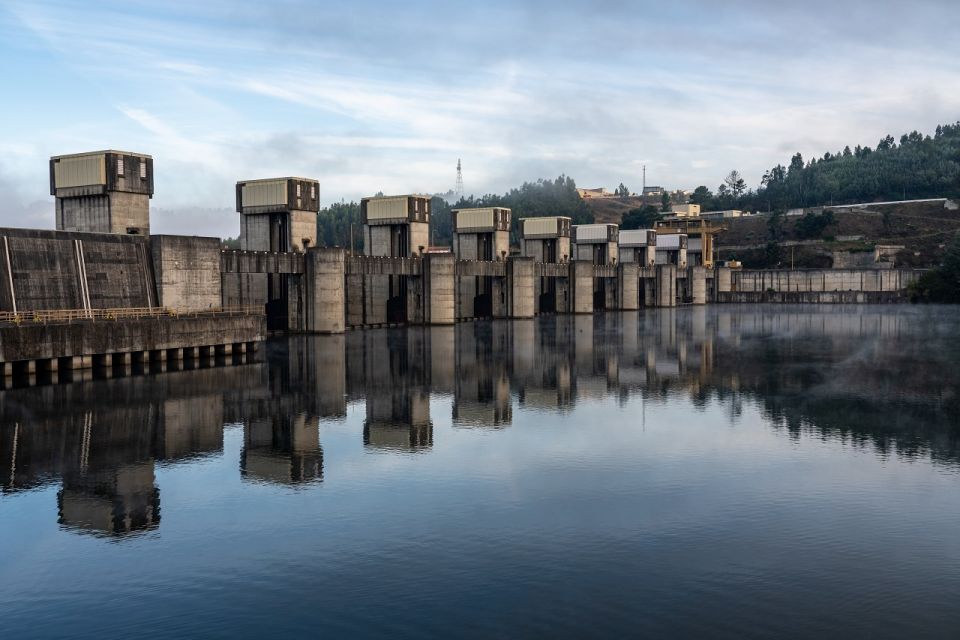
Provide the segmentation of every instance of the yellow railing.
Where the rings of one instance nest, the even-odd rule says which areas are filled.
[[[201,310],[188,310],[162,307],[146,308],[75,309],[37,310],[17,312],[0,312],[0,323],[15,324],[59,324],[77,321],[111,321],[157,317],[229,316],[244,315],[258,315],[264,313],[264,307],[260,305],[247,305]]]

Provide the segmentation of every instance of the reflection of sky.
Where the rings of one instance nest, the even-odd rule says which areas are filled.
[[[226,427],[221,452],[155,468],[162,517],[158,529],[114,539],[77,535],[56,525],[56,486],[0,496],[0,608],[4,614],[0,627],[35,635],[118,635],[129,632],[168,636],[293,634],[352,636],[630,635],[743,637],[745,629],[762,636],[948,637],[960,624],[960,557],[957,466],[878,451],[865,434],[791,430],[771,423],[763,395],[707,399],[698,406],[691,390],[679,383],[675,391],[658,396],[591,394],[560,410],[521,404],[514,390],[510,426],[494,429],[454,427],[452,395],[431,395],[432,446],[411,451],[364,446],[365,401],[349,402],[344,417],[318,420],[324,480],[293,485],[244,481],[239,468],[245,433],[240,424]],[[755,355],[756,326],[768,333],[771,325],[741,317],[741,357]],[[885,338],[895,345],[924,330],[908,323]],[[371,330],[356,338],[374,345],[383,335]],[[730,320],[729,312],[710,310],[710,323]],[[295,403],[310,402],[311,387],[305,383]],[[850,344],[837,342],[836,358],[846,358]],[[686,312],[676,313],[682,338]],[[778,331],[797,329],[783,320]],[[928,311],[932,323],[943,310]],[[721,361],[709,375],[722,375]]]

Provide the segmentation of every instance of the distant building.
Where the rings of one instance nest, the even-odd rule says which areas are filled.
[[[723,210],[719,211],[700,212],[699,216],[700,218],[708,220],[714,220],[743,217],[744,212],[740,210]]]
[[[701,208],[699,204],[672,204],[671,209],[672,213],[681,218],[688,217],[698,217],[701,213]]]
[[[578,193],[582,199],[609,198],[615,197],[615,194],[612,193],[601,187],[602,188],[577,188]]]
[[[642,196],[661,196],[664,192],[663,187],[659,186],[647,186],[643,188]]]

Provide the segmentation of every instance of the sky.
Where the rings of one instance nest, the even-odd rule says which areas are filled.
[[[931,134],[936,125],[960,120],[960,4],[954,0],[808,0],[788,3],[750,0],[594,1],[509,1],[307,2],[302,0],[177,2],[60,2],[0,0],[0,226],[54,227],[47,163],[51,155],[109,148],[151,154],[156,166],[151,226],[154,232],[236,236],[239,224],[233,201],[237,180],[292,175],[318,178],[323,205],[376,193],[445,192],[454,188],[459,157],[467,194],[501,193],[526,181],[570,174],[579,186],[640,189],[644,164],[648,183],[673,188],[715,187],[734,168],[755,188],[765,170],[799,151],[808,157],[916,130]]]

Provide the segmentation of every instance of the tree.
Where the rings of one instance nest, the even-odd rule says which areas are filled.
[[[960,234],[957,234],[945,252],[942,264],[938,267],[924,273],[911,288],[911,297],[919,301],[942,303],[960,303]]]
[[[699,205],[705,209],[713,198],[713,194],[708,187],[701,185],[696,188],[691,195],[690,199],[690,203]]]
[[[627,198],[630,194],[630,190],[621,182],[615,191],[615,195],[621,198]]]
[[[746,184],[740,173],[733,169],[724,180],[724,184],[730,192],[733,198],[737,199],[743,194],[746,189]]]
[[[671,212],[671,198],[668,192],[664,191],[661,197],[661,211],[665,213]]]
[[[634,229],[654,228],[658,220],[662,219],[662,214],[653,205],[644,205],[643,207],[631,209],[623,215],[620,228],[625,230]]]

